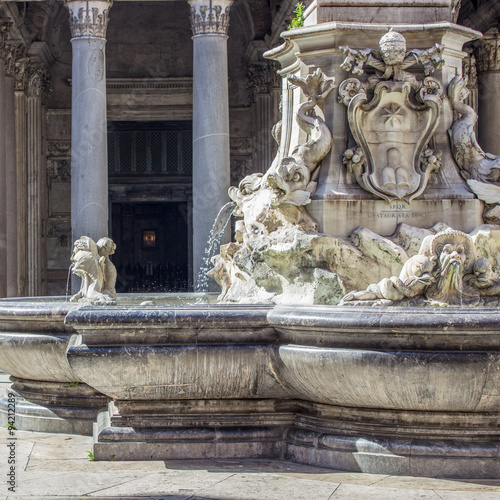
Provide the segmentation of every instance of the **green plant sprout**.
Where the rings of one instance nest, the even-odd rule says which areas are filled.
[[[88,457],[90,461],[95,461],[95,457],[94,456],[93,451],[92,449],[87,451]]]
[[[293,11],[296,15],[291,21],[289,27],[288,25],[288,30],[301,27],[304,25],[304,20],[305,4],[302,2],[298,2],[295,7],[295,10]]]

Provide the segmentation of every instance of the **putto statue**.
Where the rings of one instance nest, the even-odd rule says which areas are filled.
[[[116,292],[115,287],[117,274],[116,269],[108,257],[114,253],[116,246],[110,238],[106,237],[102,238],[96,243],[89,237],[83,236],[74,242],[74,247],[71,259],[71,269],[73,273],[81,278],[81,287],[78,293],[71,297],[70,302],[79,302],[91,305],[112,305],[116,303]]]
[[[376,305],[387,305],[399,303],[403,305],[471,306],[491,301],[490,297],[500,296],[500,278],[494,273],[491,262],[485,257],[478,258],[473,240],[470,235],[455,230],[447,229],[437,234],[428,236],[423,240],[418,254],[408,259],[399,275],[383,279],[378,283],[370,285],[366,290],[349,292],[340,303],[361,305],[367,301]]]

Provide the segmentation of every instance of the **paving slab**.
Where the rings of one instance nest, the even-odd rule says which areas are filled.
[[[148,462],[95,462],[89,460],[88,453],[92,445],[92,437],[16,431],[16,487],[14,493],[8,491],[7,480],[0,481],[0,500],[26,499],[37,500],[88,498],[106,500],[136,499],[193,500],[371,500],[498,500],[500,496],[500,480],[457,480],[420,478],[357,473],[319,468],[277,460],[228,460],[224,459],[152,461]],[[4,427],[0,432],[0,477],[7,478],[9,451],[8,445],[13,438]]]

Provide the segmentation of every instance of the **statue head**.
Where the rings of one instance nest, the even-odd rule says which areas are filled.
[[[406,41],[402,34],[391,30],[380,39],[379,45],[382,58],[386,65],[391,66],[396,66],[401,64],[404,60],[406,52]]]
[[[98,251],[99,255],[102,256],[108,256],[114,254],[116,249],[116,245],[111,238],[107,237],[102,237],[104,238],[99,239],[97,243]]]
[[[439,233],[432,238],[431,247],[432,260],[437,263],[437,269],[441,276],[452,274],[456,275],[461,278],[466,274],[472,272],[473,266],[476,259],[475,248],[472,240],[470,236],[460,231],[452,230],[446,230]]]

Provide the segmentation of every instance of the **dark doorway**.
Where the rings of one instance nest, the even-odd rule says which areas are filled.
[[[112,237],[118,246],[113,261],[118,271],[117,292],[164,292],[173,291],[177,292],[188,291],[188,207],[186,202],[126,203],[112,203]]]

